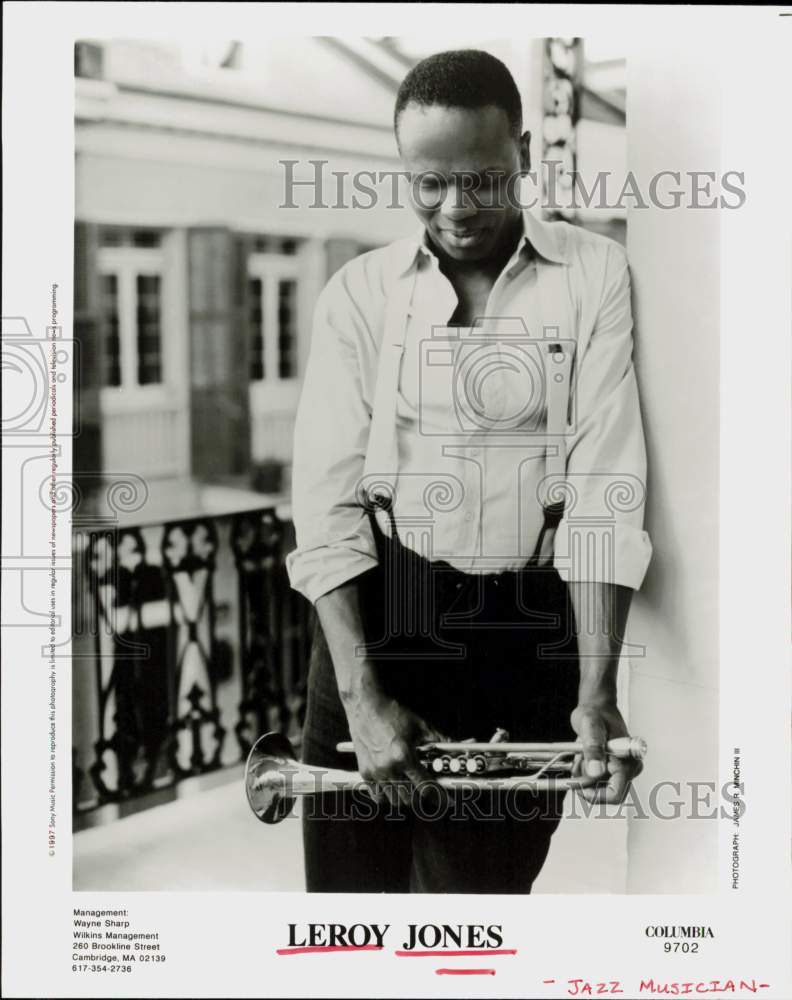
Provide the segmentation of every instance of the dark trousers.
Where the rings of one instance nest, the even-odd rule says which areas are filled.
[[[577,700],[578,676],[577,649],[567,588],[554,569],[531,565],[521,572],[484,576],[462,574],[443,563],[429,563],[394,540],[380,536],[380,566],[359,579],[369,654],[385,690],[449,738],[488,741],[498,727],[507,729],[512,740],[550,741],[575,739],[569,718]],[[308,892],[528,893],[547,856],[552,835],[560,820],[564,793],[496,793],[475,789],[414,795],[411,807],[374,803],[364,790],[332,793],[303,799],[303,830]],[[336,744],[351,738],[322,629],[317,626],[311,658],[302,759],[317,767],[355,768],[354,755],[337,753]]]

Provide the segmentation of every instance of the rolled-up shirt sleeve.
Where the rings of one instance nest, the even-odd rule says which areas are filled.
[[[367,517],[358,500],[358,487],[362,476],[370,423],[370,409],[364,397],[359,346],[371,335],[361,310],[349,292],[347,277],[343,270],[332,278],[318,299],[314,314],[311,346],[295,425],[292,479],[292,506],[297,548],[287,556],[286,565],[292,587],[313,602],[330,591],[367,570],[377,563],[375,543]]]
[[[591,336],[579,361],[573,387],[572,418],[568,440],[567,477],[568,496],[565,513],[555,536],[554,565],[566,581],[617,583],[637,590],[642,584],[652,553],[650,538],[643,528],[646,485],[646,454],[637,383],[632,354],[632,318],[629,274],[625,252],[616,244],[609,245],[600,306]]]

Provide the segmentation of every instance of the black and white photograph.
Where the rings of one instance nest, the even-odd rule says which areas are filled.
[[[699,135],[681,135],[668,161],[680,176],[641,194],[627,154],[650,156],[657,118],[627,121],[627,59],[621,50],[577,37],[426,44],[399,38],[301,38],[259,43],[78,42],[75,51],[75,312],[83,369],[75,467],[86,472],[75,544],[73,719],[76,889],[236,888],[352,892],[529,892],[547,863],[545,892],[626,892],[659,889],[652,859],[676,843],[687,855],[670,884],[705,892],[714,882],[714,824],[666,823],[660,797],[629,839],[626,801],[634,777],[637,808],[675,740],[689,780],[704,780],[717,748],[717,259],[690,266],[718,237],[718,211],[692,220],[687,264],[680,247],[675,309],[655,308],[670,275],[649,252],[658,222],[628,208],[650,197],[667,207],[713,183],[682,169],[707,147]],[[711,310],[680,366],[688,329],[676,320],[684,287]],[[697,721],[681,744],[661,724],[668,711]],[[207,841],[184,836],[203,814],[215,817]],[[312,792],[285,816],[292,782]],[[737,177],[709,199],[744,197]],[[245,798],[261,819],[284,819],[283,830],[254,825]],[[675,495],[673,529],[663,504],[653,496]],[[216,857],[217,832],[237,850]],[[672,594],[688,589],[687,606],[674,608]],[[554,760],[556,743],[580,747]],[[680,378],[696,391],[680,402]]]
[[[48,938],[7,928],[5,989],[18,996],[538,996],[787,995],[789,915],[789,200],[782,185],[791,157],[779,101],[791,21],[782,8],[544,6],[538,5],[6,4],[20,46],[48,17],[64,31],[41,51],[42,93],[29,89],[35,71],[6,45],[6,200],[3,331],[3,631],[15,644],[3,670],[5,910],[24,905],[14,885],[39,866],[27,892],[55,915]],[[41,151],[23,170],[14,137],[28,134]],[[47,971],[18,964],[44,947]],[[37,753],[35,797],[24,774]]]

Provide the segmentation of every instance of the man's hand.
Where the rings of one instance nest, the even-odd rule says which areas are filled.
[[[639,760],[615,758],[606,754],[607,740],[629,735],[616,701],[618,662],[632,595],[632,589],[618,584],[574,582],[568,585],[575,614],[580,670],[578,704],[571,716],[571,723],[583,747],[582,759],[577,762],[575,773],[602,780],[597,786],[581,791],[589,802],[619,803],[625,799],[630,782],[643,768]]]
[[[361,774],[375,795],[374,783],[408,782],[401,786],[391,784],[385,788],[386,795],[394,805],[398,798],[407,805],[410,801],[413,785],[437,784],[421,766],[415,751],[416,745],[439,738],[423,720],[388,696],[383,690],[374,665],[359,652],[366,642],[361,614],[359,593],[360,579],[354,578],[322,596],[316,603],[316,608],[333,662],[340,697],[345,710]]]
[[[596,786],[581,790],[581,794],[590,802],[620,803],[624,800],[631,780],[641,772],[642,764],[639,760],[618,758],[607,754],[606,745],[608,740],[629,735],[625,722],[615,702],[599,703],[580,703],[572,713],[571,723],[582,745],[582,760],[578,762],[576,773],[603,780]]]
[[[361,776],[368,782],[384,785],[384,792],[393,805],[399,798],[405,804],[409,804],[412,790],[406,782],[415,787],[435,783],[420,763],[415,748],[422,743],[438,739],[438,734],[432,731],[423,720],[391,698],[381,695],[370,695],[344,702]]]

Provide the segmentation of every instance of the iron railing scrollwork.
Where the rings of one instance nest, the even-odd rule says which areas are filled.
[[[176,658],[175,669],[168,671],[169,735],[167,745],[169,762],[178,779],[219,768],[226,729],[221,723],[213,671],[217,653],[213,583],[217,545],[217,534],[212,520],[199,520],[190,522],[175,522],[166,526],[161,545],[170,611],[170,620],[175,626]]]
[[[159,525],[81,531],[75,535],[76,588],[83,593],[75,603],[74,658],[75,750],[73,766],[75,812],[81,814],[103,805],[144,798],[150,792],[175,786],[179,781],[243,761],[260,732],[275,729],[298,739],[303,720],[312,610],[306,601],[290,589],[283,561],[292,528],[269,508],[226,517],[184,519]]]
[[[286,731],[288,716],[284,696],[283,678],[278,668],[281,662],[283,637],[283,589],[281,552],[282,538],[281,525],[271,511],[258,515],[238,515],[233,519],[232,538],[239,583],[238,595],[242,649],[242,695],[235,731],[242,756],[246,756],[259,733],[273,730]]]

